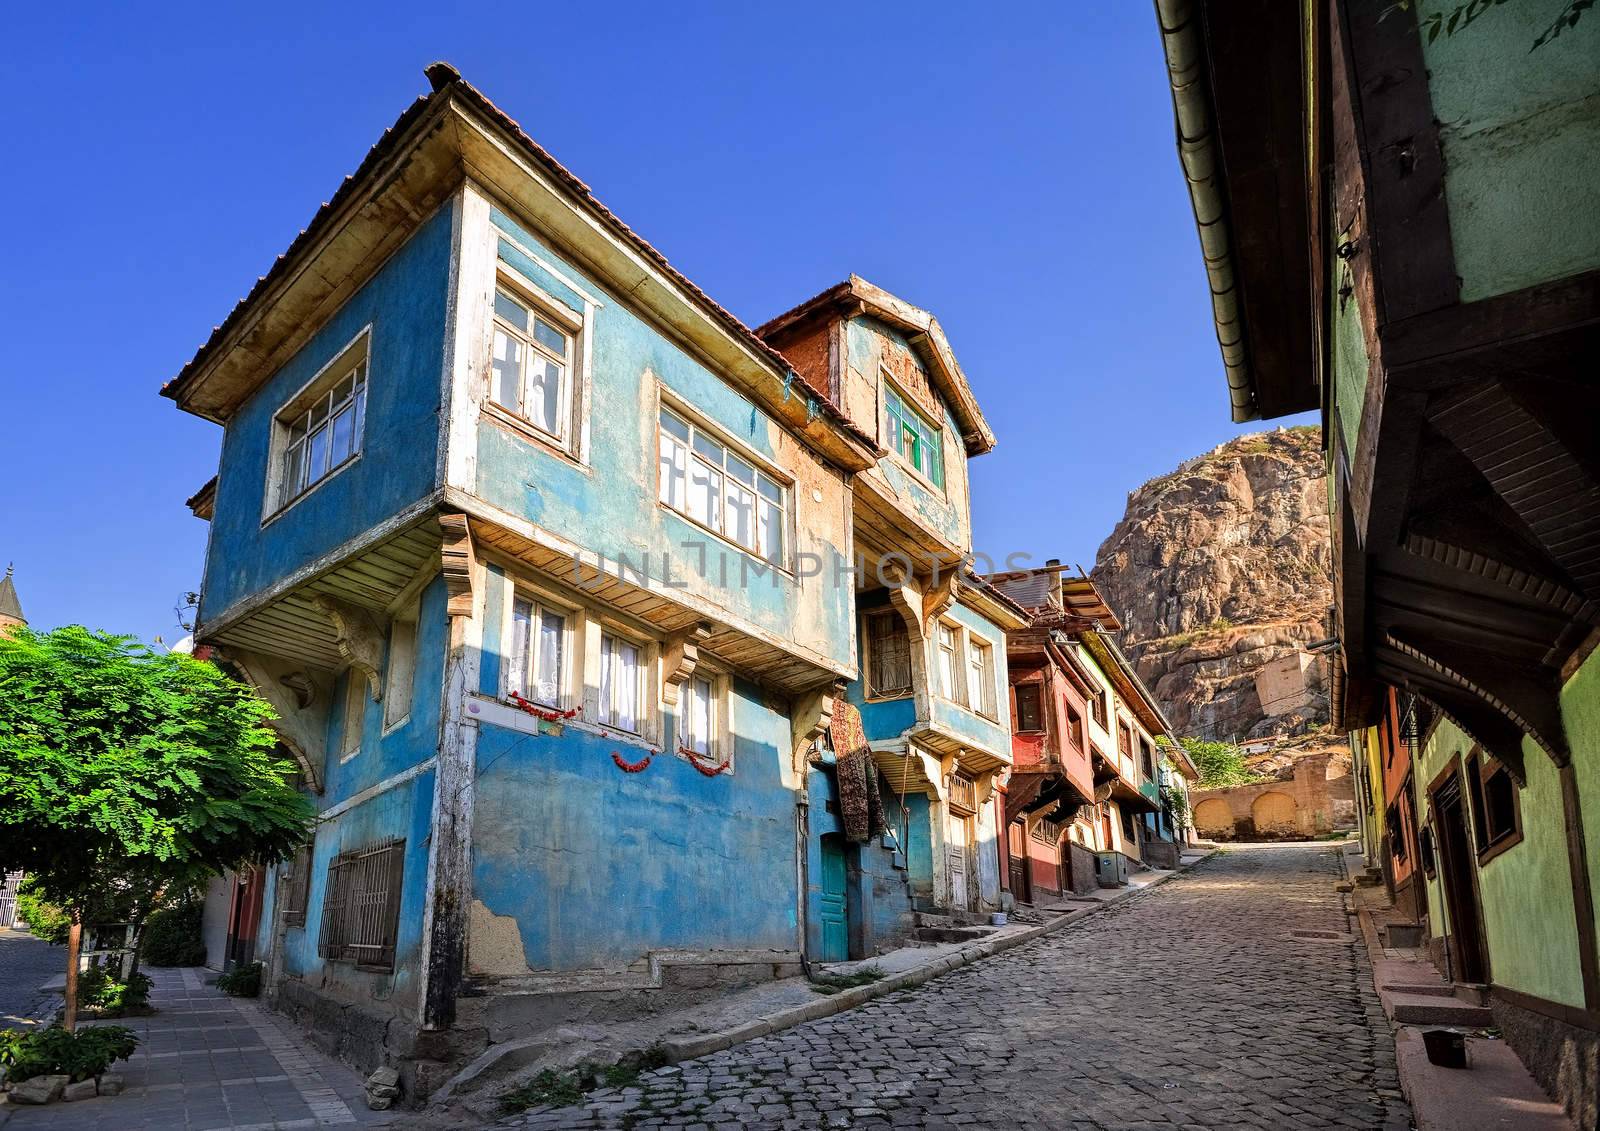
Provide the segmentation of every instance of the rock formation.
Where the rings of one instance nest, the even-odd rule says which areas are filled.
[[[1230,441],[1131,492],[1123,519],[1100,547],[1092,577],[1125,628],[1120,640],[1180,734],[1234,741],[1302,734],[1328,722],[1327,659],[1304,647],[1326,638],[1331,591],[1326,486],[1319,428],[1309,427],[1252,434]]]

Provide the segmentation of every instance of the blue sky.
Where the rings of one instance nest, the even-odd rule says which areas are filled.
[[[23,609],[39,628],[70,622],[176,640],[174,604],[200,581],[207,528],[181,505],[214,471],[221,433],[156,394],[412,98],[427,89],[421,68],[436,57],[450,60],[691,278],[752,326],[854,272],[938,314],[1000,441],[973,465],[976,548],[999,557],[1014,550],[1089,565],[1133,487],[1247,428],[1231,425],[1191,215],[1174,151],[1171,112],[1154,15],[1148,3],[1008,5],[1002,21],[963,5],[685,3],[590,6],[394,4],[328,14],[329,5],[24,6],[11,14],[10,82],[0,307],[0,562],[15,561]]]

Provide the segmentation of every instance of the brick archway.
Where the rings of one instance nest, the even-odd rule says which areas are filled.
[[[1234,823],[1232,815],[1227,802],[1221,798],[1209,798],[1199,802],[1195,808],[1193,818],[1196,829],[1202,833],[1217,832],[1232,832]]]
[[[1252,820],[1258,833],[1285,831],[1290,832],[1297,831],[1296,806],[1292,797],[1285,793],[1277,791],[1269,791],[1263,793],[1254,800],[1251,807]]]

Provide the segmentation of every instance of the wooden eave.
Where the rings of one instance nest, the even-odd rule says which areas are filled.
[[[784,357],[693,284],[595,198],[587,187],[526,135],[513,120],[448,67],[429,68],[436,89],[404,112],[360,166],[163,392],[187,411],[221,423],[266,380],[467,177],[484,186],[594,278],[620,295],[662,331],[844,471],[860,471],[874,465],[881,454],[875,440],[854,426],[830,400],[795,373]]]
[[[1078,634],[1086,649],[1111,680],[1118,694],[1134,713],[1146,730],[1156,737],[1175,738],[1172,729],[1148,690],[1115,645],[1100,632],[1089,630]]]
[[[980,613],[998,627],[1009,633],[1025,628],[1032,621],[1028,612],[998,590],[970,574],[957,583],[957,600]]]
[[[938,320],[930,313],[903,300],[854,274],[844,281],[756,328],[757,335],[780,347],[816,321],[867,315],[904,334],[927,368],[935,386],[955,417],[969,458],[993,450],[996,441]]]
[[[1178,149],[1188,182],[1210,283],[1217,333],[1229,379],[1234,421],[1268,418],[1319,408],[1323,354],[1320,303],[1322,182],[1319,107],[1310,102],[1322,41],[1320,15],[1308,27],[1305,14],[1320,7],[1265,0],[1160,0],[1158,5],[1178,127]]]
[[[184,503],[194,516],[203,520],[209,521],[213,518],[216,493],[218,482],[218,476],[214,476]]]

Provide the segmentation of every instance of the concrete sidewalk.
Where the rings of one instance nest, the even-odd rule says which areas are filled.
[[[1392,916],[1382,887],[1354,884],[1359,845],[1351,845],[1341,854],[1352,889],[1344,895],[1370,957],[1375,987],[1396,1036],[1397,1075],[1419,1131],[1510,1131],[1571,1131],[1574,1125],[1559,1105],[1551,1100],[1492,1026],[1492,1013],[1481,1005],[1477,991],[1453,987],[1443,979],[1421,948],[1386,946],[1378,928]],[[1449,1029],[1466,1035],[1468,1068],[1443,1068],[1428,1061],[1421,1033],[1431,1029]]]
[[[1152,869],[1132,874],[1125,888],[1105,889],[1045,906],[1019,908],[1008,923],[978,940],[903,947],[869,959],[814,967],[820,973],[844,976],[869,967],[883,975],[879,980],[824,996],[801,977],[767,983],[715,998],[693,1008],[621,1023],[563,1026],[520,1040],[501,1042],[490,1047],[435,1094],[424,1119],[490,1118],[498,1113],[497,1096],[546,1069],[567,1070],[582,1064],[611,1064],[628,1055],[654,1051],[672,1063],[704,1056],[772,1033],[848,1010],[871,1000],[907,988],[1066,927],[1108,906],[1133,898],[1210,856],[1213,847],[1185,853],[1177,870]]]
[[[370,1112],[365,1105],[362,1080],[354,1071],[318,1052],[292,1024],[254,1001],[229,998],[201,978],[209,972],[190,969],[151,969],[153,1015],[106,1022],[132,1028],[142,1040],[134,1056],[111,1067],[125,1077],[122,1095],[35,1107],[0,1103],[0,1125],[7,1131],[177,1131],[303,1129],[332,1125],[378,1125],[389,1121],[389,1113]]]

